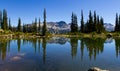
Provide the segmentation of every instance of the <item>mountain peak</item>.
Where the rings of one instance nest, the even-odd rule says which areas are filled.
[[[104,23],[104,26],[107,32],[108,30],[109,32],[114,31],[114,25],[113,25],[110,23]]]

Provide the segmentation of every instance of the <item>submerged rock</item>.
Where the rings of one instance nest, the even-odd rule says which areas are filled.
[[[99,68],[95,67],[91,68],[87,71],[110,71],[108,70],[103,70]]]
[[[21,60],[25,55],[25,53],[18,53],[18,54],[11,58],[10,60],[13,61]]]
[[[18,56],[25,56],[25,53],[19,53]]]
[[[13,56],[15,57],[11,58],[12,61],[16,61],[21,59],[21,57],[17,56]]]

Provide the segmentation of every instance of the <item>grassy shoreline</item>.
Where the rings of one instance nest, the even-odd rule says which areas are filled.
[[[85,34],[83,33],[75,35],[71,34],[53,34],[55,35],[51,34],[53,35],[41,36],[40,34],[26,33],[12,33],[8,34],[0,34],[0,38],[4,38],[2,39],[9,38],[36,38],[49,37],[72,37],[76,38],[74,37],[88,38],[107,38],[107,35],[109,34]],[[115,34],[111,34],[113,38],[114,37],[120,37],[118,33],[117,35]]]
[[[110,32],[112,33],[107,32],[99,34],[95,33],[96,32],[88,33],[74,33],[60,34],[48,34],[45,36],[43,36],[39,33],[27,33],[17,32],[13,33],[15,32],[6,31],[3,33],[0,32],[0,38],[4,39],[9,38],[37,38],[50,37],[48,38],[53,37],[68,37],[66,38],[72,37],[77,38],[75,37],[84,38],[107,38],[109,36],[120,38],[120,33],[118,32],[119,33],[115,32]]]

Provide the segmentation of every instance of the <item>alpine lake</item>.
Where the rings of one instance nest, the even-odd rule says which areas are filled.
[[[108,70],[113,71],[120,71],[120,38],[114,38],[116,39],[110,38],[105,38],[107,39],[99,38],[73,38],[57,37],[53,37],[51,38],[43,38],[25,39],[10,39],[0,40],[0,71],[87,71],[89,68],[94,67],[99,67],[99,68]]]

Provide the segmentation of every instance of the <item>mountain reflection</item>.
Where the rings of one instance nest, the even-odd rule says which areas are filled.
[[[67,38],[59,37],[55,37],[53,38],[41,38],[35,39],[37,38],[33,39],[16,39],[12,40],[14,39],[9,40],[5,39],[7,40],[0,40],[0,58],[1,60],[5,60],[7,56],[8,51],[10,53],[12,53],[14,51],[13,48],[14,47],[14,49],[17,47],[17,51],[18,53],[22,52],[22,50],[26,47],[34,49],[35,50],[31,50],[36,54],[41,53],[42,55],[43,63],[47,62],[46,61],[47,55],[47,44],[52,45],[54,45],[51,43],[57,44],[61,44],[56,46],[60,47],[58,46],[68,45],[66,46],[70,45],[69,49],[70,48],[71,49],[70,53],[71,51],[71,56],[72,58],[76,57],[78,52],[82,53],[81,54],[80,56],[82,56],[79,58],[83,59],[85,51],[86,53],[87,51],[89,59],[91,60],[93,56],[94,60],[96,60],[97,55],[101,54],[104,50],[104,43],[112,43],[113,41],[114,40],[110,38],[110,39],[93,38]],[[115,39],[116,52],[116,56],[117,58],[120,53],[120,43],[119,45],[120,38],[116,38],[118,39]],[[70,43],[71,44],[66,44],[66,42]],[[14,45],[16,45],[18,46],[14,46]],[[68,51],[67,49],[66,51]]]
[[[69,39],[68,38],[60,37],[54,37],[50,39],[47,41],[47,42],[51,44],[53,43],[58,44],[64,45],[65,43],[69,41]]]

